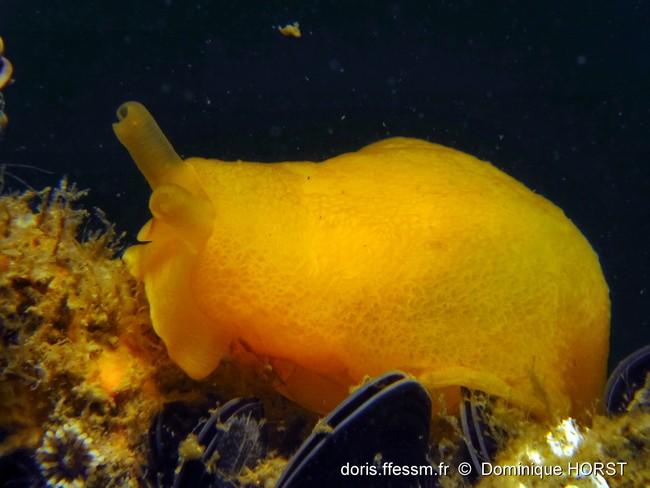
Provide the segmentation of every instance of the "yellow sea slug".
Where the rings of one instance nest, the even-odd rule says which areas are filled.
[[[171,358],[193,378],[205,377],[240,344],[269,363],[279,379],[277,389],[302,404],[321,413],[334,406],[365,376],[396,369],[410,372],[434,394],[441,392],[450,404],[460,385],[488,392],[541,416],[583,413],[597,403],[604,381],[608,351],[610,308],[608,290],[597,257],[587,241],[560,209],[488,163],[450,148],[411,138],[390,138],[323,162],[261,163],[194,158],[181,160],[144,106],[130,101],[120,107],[114,130],[154,190],[149,202],[153,217],[137,235],[144,244],[129,248],[124,257],[133,275],[144,282],[154,328],[166,345]]]

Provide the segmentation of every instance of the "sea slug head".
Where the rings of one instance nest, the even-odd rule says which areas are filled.
[[[123,256],[132,274],[144,283],[150,305],[152,320],[156,333],[164,340],[171,358],[193,378],[203,378],[216,367],[225,353],[230,341],[222,330],[214,327],[210,319],[198,309],[191,291],[192,270],[196,268],[198,256],[212,229],[213,210],[192,167],[180,158],[144,106],[136,102],[126,102],[117,111],[118,122],[113,125],[115,134],[128,151],[153,190],[149,203],[153,218],[147,222],[138,234],[138,240],[144,244],[130,247]]]

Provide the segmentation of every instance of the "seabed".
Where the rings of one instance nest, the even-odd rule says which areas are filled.
[[[288,458],[315,425],[317,417],[275,393],[266,368],[225,363],[206,380],[193,381],[168,359],[164,346],[151,327],[146,299],[141,285],[132,278],[118,256],[122,239],[101,213],[84,210],[82,203],[85,193],[64,181],[56,188],[0,195],[0,457],[0,477],[12,476],[18,486],[80,486],[99,487],[122,486],[155,486],[156,474],[150,460],[150,427],[165,404],[176,402],[209,408],[237,397],[257,397],[264,403],[265,423],[272,426],[274,443],[253,466],[245,466],[228,479],[236,486],[274,486]],[[486,476],[476,482],[479,487],[650,487],[650,418],[647,381],[626,413],[612,417],[593,413],[590,425],[579,425],[571,419],[557,419],[553,425],[538,423],[524,412],[499,404],[494,405],[492,420],[502,434],[494,466],[567,466],[571,463],[586,463],[584,472],[557,476]],[[431,463],[451,462],[451,473],[438,479],[441,487],[471,486],[452,465],[462,440],[457,418],[443,413],[433,417]],[[596,463],[627,463],[615,473],[585,471]],[[189,435],[178,457],[193,457]],[[34,469],[24,466],[27,459]]]

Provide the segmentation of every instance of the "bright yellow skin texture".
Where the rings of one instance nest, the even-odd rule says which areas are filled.
[[[362,377],[397,369],[411,373],[434,394],[442,392],[450,405],[459,385],[484,391],[519,405],[541,417],[571,414],[580,416],[595,406],[604,383],[608,350],[610,310],[608,291],[597,257],[585,238],[559,208],[486,162],[450,148],[415,139],[391,138],[320,163],[306,162],[260,163],[194,158],[181,161],[143,105],[131,101],[120,107],[114,130],[152,186],[150,208],[153,216],[137,237],[149,243],[129,248],[124,257],[132,273],[145,284],[154,328],[165,343],[172,359],[193,378],[206,377],[238,344],[273,367],[280,392],[313,410],[324,412],[337,404]]]

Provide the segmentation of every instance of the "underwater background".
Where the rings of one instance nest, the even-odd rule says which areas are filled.
[[[650,343],[650,53],[649,6],[647,2],[517,2],[449,1],[427,2],[332,2],[104,1],[0,0],[0,34],[5,40],[5,56],[13,62],[15,82],[4,89],[9,124],[0,145],[0,164],[35,188],[56,184],[63,174],[90,192],[85,205],[102,208],[130,243],[149,213],[142,200],[150,189],[112,133],[116,108],[125,100],[139,100],[149,108],[180,154],[257,161],[321,160],[389,136],[412,136],[447,145],[487,160],[560,206],[590,241],[600,257],[613,299],[611,366],[640,345]],[[302,38],[284,37],[276,27],[299,21]],[[24,189],[24,185],[5,174],[5,188]],[[48,174],[12,165],[30,165],[47,170]]]
[[[243,2],[159,0],[138,1],[0,0],[0,29],[5,57],[13,62],[13,83],[0,83],[8,125],[0,130],[0,214],[12,217],[0,219],[0,366],[0,486],[274,486],[333,486],[324,475],[336,473],[341,460],[368,461],[375,453],[416,465],[446,461],[496,459],[507,465],[532,452],[549,465],[567,457],[577,461],[613,460],[630,462],[629,474],[607,478],[613,486],[649,486],[650,469],[650,233],[650,2],[378,1]],[[267,370],[241,367],[227,361],[205,380],[193,381],[172,362],[152,329],[143,290],[112,256],[131,244],[150,213],[145,203],[151,190],[112,130],[118,105],[133,99],[147,106],[180,155],[251,161],[324,160],[390,136],[411,136],[442,144],[488,161],[562,208],[598,252],[612,300],[610,371],[625,356],[638,349],[633,361],[614,373],[605,399],[606,415],[594,415],[587,427],[568,418],[552,427],[507,404],[463,388],[459,417],[442,410],[431,418],[431,399],[417,382],[394,372],[365,383],[324,420],[272,391]],[[435,486],[504,486],[498,477],[465,477],[438,478]],[[329,448],[301,451],[328,429]],[[283,35],[279,27],[299,22],[301,36]],[[345,429],[331,421],[347,408]],[[567,440],[572,436],[583,443],[579,450]],[[114,235],[124,231],[126,236],[118,245]],[[8,194],[33,188],[37,193]]]

